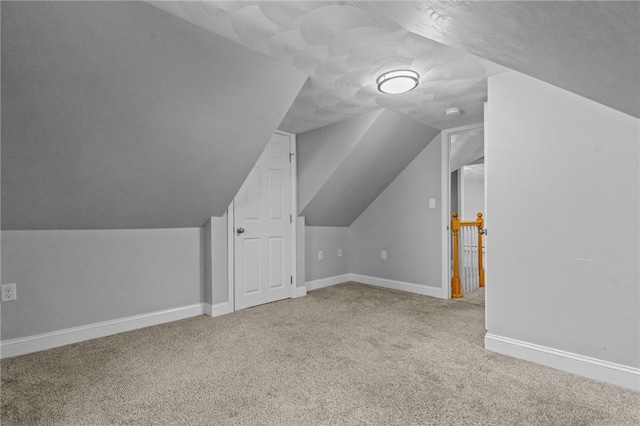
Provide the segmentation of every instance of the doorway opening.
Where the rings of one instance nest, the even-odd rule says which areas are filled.
[[[452,216],[455,212],[457,220],[468,223],[478,220],[478,213],[482,213],[482,219],[486,222],[486,193],[484,139],[484,127],[481,123],[473,125],[444,130],[442,134],[443,223],[443,227],[446,231],[446,235],[443,241],[443,278],[448,289],[449,298],[452,298],[452,284],[454,262],[451,226]],[[461,243],[458,247],[458,257],[461,261],[457,264],[459,278],[468,280],[461,287],[469,293],[479,287],[481,271],[478,267],[478,253],[486,254],[486,238],[482,238],[481,248],[478,244],[472,230],[461,235],[468,239],[469,243]],[[486,232],[483,227],[481,233]]]

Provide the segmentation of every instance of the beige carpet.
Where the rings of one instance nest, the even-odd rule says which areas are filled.
[[[311,291],[307,297],[265,305],[218,318],[198,317],[2,361],[2,425],[222,425],[226,424],[313,425],[397,425],[426,424],[469,425],[640,425],[640,394],[485,351],[483,347],[484,322],[483,291],[479,291],[460,301],[448,301],[352,283]]]

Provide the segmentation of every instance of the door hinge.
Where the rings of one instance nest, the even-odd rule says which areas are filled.
[[[290,276],[290,284],[293,285],[293,276]]]
[[[290,224],[292,224],[292,215],[290,215]]]
[[[296,155],[294,154],[296,153],[290,153],[289,156],[289,161],[291,164],[292,160],[292,156]]]

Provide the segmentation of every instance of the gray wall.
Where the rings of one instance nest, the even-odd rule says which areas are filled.
[[[306,277],[306,246],[305,217],[297,217],[296,224],[296,287],[305,287]]]
[[[345,227],[319,227],[307,226],[305,229],[305,278],[307,282],[310,281],[346,274],[350,272],[349,265],[349,258],[350,254],[349,245],[349,228]],[[318,251],[323,250],[323,260],[318,260]],[[342,249],[342,256],[338,257],[338,249]]]
[[[442,288],[441,267],[442,256],[441,249],[441,157],[440,134],[431,140],[429,144],[356,220],[350,227],[351,265],[352,273]],[[436,198],[436,208],[429,208],[429,198]],[[387,250],[388,260],[381,260],[381,250]]]
[[[18,300],[2,303],[2,340],[34,335],[83,325],[199,303],[203,302],[204,260],[204,233],[202,228],[184,228],[180,229],[40,231],[1,231],[2,254],[1,265],[3,283],[16,283]]]
[[[227,214],[221,217],[211,217],[204,228],[205,246],[204,244],[205,261],[204,302],[213,305],[229,301],[228,288],[228,250],[227,235],[228,233]]]
[[[640,120],[521,74],[510,72],[490,77],[486,130],[487,229],[487,330],[492,334],[637,368],[640,367],[640,272],[638,266],[639,253],[640,182]]]
[[[460,176],[459,169],[455,171],[451,172],[450,185],[450,205],[451,209],[450,213],[459,212],[459,196],[460,190],[459,174]]]
[[[464,166],[460,169],[462,176],[462,200],[461,219],[467,221],[476,220],[478,212],[485,213],[485,194],[484,171],[484,164],[477,164],[479,165]]]

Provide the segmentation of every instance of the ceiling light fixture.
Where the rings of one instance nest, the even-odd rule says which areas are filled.
[[[383,93],[390,94],[399,94],[408,92],[414,89],[419,84],[419,75],[417,72],[410,70],[393,70],[385,73],[379,76],[377,80],[378,90]]]
[[[457,107],[452,107],[454,108],[450,108],[446,109],[445,114],[447,116],[457,116],[461,114],[461,109]]]

